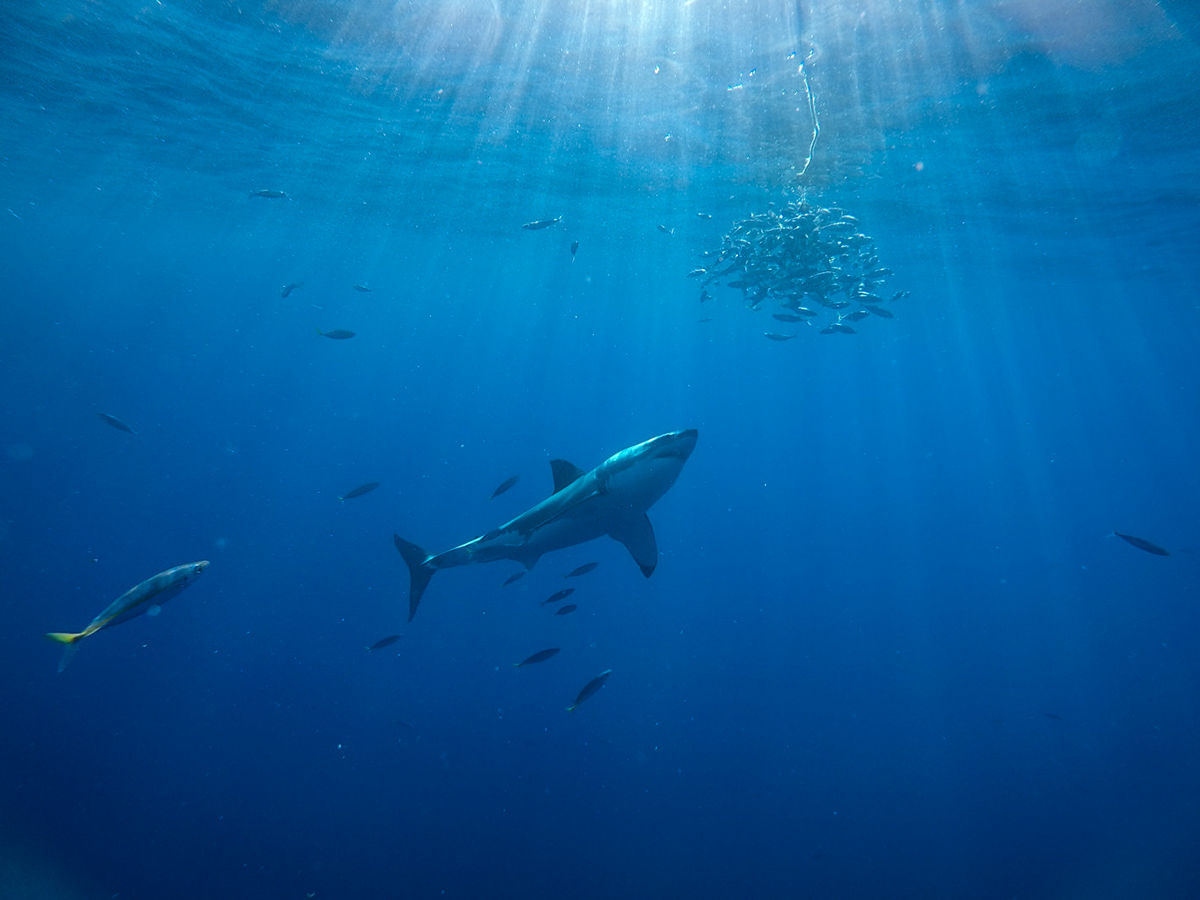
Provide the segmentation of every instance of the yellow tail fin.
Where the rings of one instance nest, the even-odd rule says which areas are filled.
[[[57,642],[65,644],[64,651],[59,663],[57,672],[61,673],[66,669],[78,648],[77,642],[85,633],[46,633],[48,638]]]

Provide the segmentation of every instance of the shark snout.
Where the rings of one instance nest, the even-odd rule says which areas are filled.
[[[664,445],[657,455],[662,456],[674,456],[686,461],[694,450],[698,436],[698,429],[688,429],[667,434],[662,436]]]

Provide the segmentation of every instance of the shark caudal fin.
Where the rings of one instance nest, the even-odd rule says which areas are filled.
[[[410,576],[409,615],[408,622],[414,617],[423,594],[432,576],[436,570],[425,563],[431,557],[422,548],[401,538],[394,534],[393,538],[395,545],[408,567]]]
[[[56,642],[64,644],[64,652],[60,660],[57,671],[60,673],[65,670],[73,658],[78,648],[77,641],[84,636],[82,633],[48,633],[46,637]]]

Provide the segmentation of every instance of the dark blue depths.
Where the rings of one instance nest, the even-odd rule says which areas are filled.
[[[1018,4],[936,4],[904,15],[870,5],[856,30],[832,6],[773,9],[763,30],[734,11],[657,10],[635,29],[614,6],[603,28],[502,2],[482,19],[466,4],[403,20],[361,4],[330,29],[325,7],[287,3],[239,13],[183,4],[155,10],[61,4],[2,14],[14,44],[5,69],[0,440],[0,713],[0,893],[7,897],[984,897],[1197,896],[1198,501],[1196,124],[1194,24],[1172,7],[1094,3],[1090,32],[1047,24]],[[808,49],[823,129],[806,182],[810,200],[855,214],[910,297],[854,333],[764,340],[782,327],[725,287],[701,307],[690,271],[734,222],[780,203],[809,139],[795,63]],[[614,452],[666,430],[696,427],[701,439],[677,483],[651,512],[661,557],[652,579],[608,539],[549,555],[511,586],[512,563],[440,572],[411,625],[396,532],[436,553],[491,529],[547,496],[552,457],[590,468]],[[87,639],[63,675],[45,631],[79,630],[121,592],[161,569],[205,558],[212,568],[160,612]],[[475,58],[449,38],[454,11],[474,27]],[[565,711],[588,679],[611,667],[606,686],[572,713]],[[565,617],[539,602],[568,585],[578,611]],[[1168,548],[1161,558],[1108,535],[1117,529]],[[548,646],[562,652],[535,666],[511,665]],[[532,232],[520,224],[560,215],[562,223]]]

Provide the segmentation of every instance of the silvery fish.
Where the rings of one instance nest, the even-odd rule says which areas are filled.
[[[114,601],[80,633],[48,633],[47,638],[66,645],[57,671],[62,672],[70,662],[76,650],[78,641],[101,630],[130,620],[146,613],[154,615],[161,606],[181,592],[186,587],[210,565],[210,561],[205,560],[165,570],[133,587]]]

